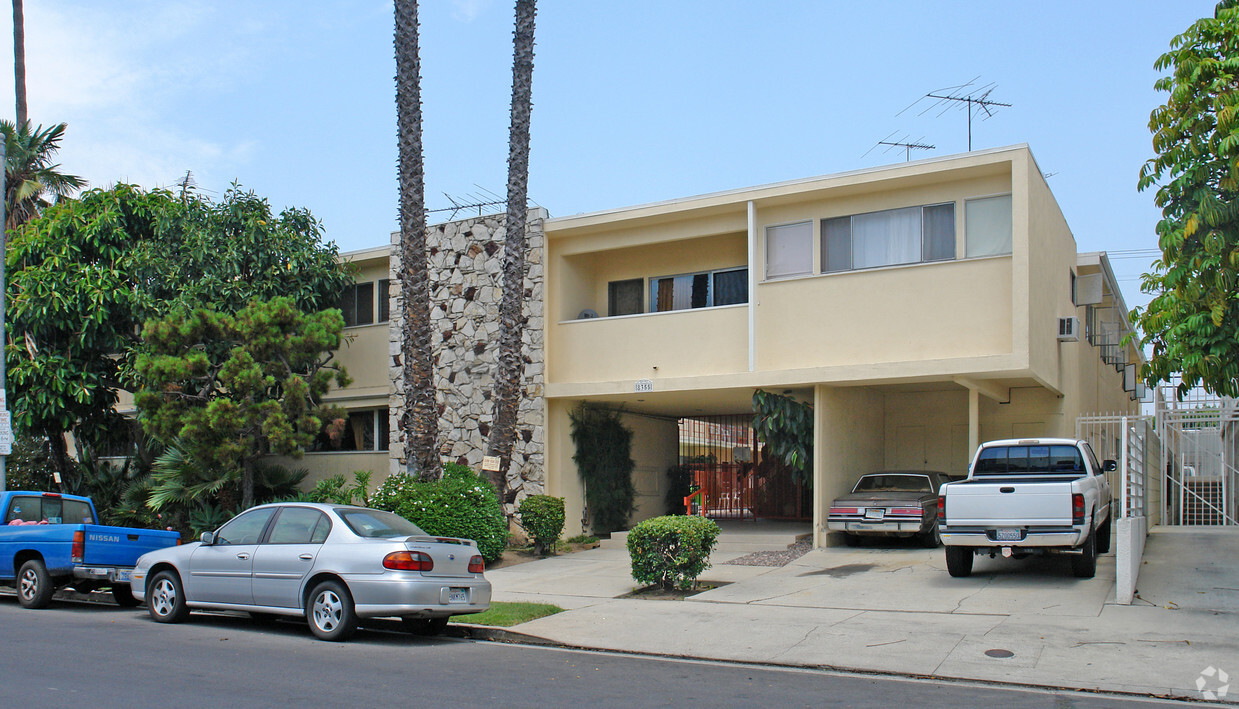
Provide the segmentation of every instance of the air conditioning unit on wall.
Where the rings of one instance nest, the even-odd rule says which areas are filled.
[[[1079,340],[1080,322],[1079,318],[1075,316],[1063,317],[1058,319],[1058,334],[1057,339],[1061,342],[1075,342]]]

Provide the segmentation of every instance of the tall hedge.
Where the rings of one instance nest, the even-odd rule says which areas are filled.
[[[579,475],[585,486],[587,509],[594,533],[608,533],[626,528],[634,507],[635,493],[632,477],[635,464],[631,457],[632,431],[623,426],[618,412],[581,404],[571,412],[571,435],[576,451],[573,459],[577,466]]]
[[[442,479],[421,483],[416,477],[401,473],[390,475],[369,500],[372,507],[393,512],[409,520],[429,534],[471,539],[478,544],[479,551],[486,561],[494,561],[501,556],[507,541],[507,523],[492,485],[465,465],[447,464]]]

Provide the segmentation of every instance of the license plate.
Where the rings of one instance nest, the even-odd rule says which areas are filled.
[[[1020,529],[1006,528],[996,530],[996,540],[1001,541],[1020,541],[1022,538],[1022,533]]]
[[[449,592],[448,603],[468,603],[468,588],[452,588]]]
[[[131,570],[125,569],[123,570],[118,570],[115,576],[116,576],[115,580],[118,582],[128,583],[131,579]]]
[[[864,519],[883,519],[884,515],[884,510],[881,508],[869,508],[865,510]]]

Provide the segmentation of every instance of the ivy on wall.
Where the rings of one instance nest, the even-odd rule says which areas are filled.
[[[636,465],[631,457],[633,432],[622,424],[619,412],[600,408],[582,403],[570,412],[572,438],[576,451],[573,458],[585,488],[586,508],[593,533],[607,533],[625,529],[634,508],[635,490],[631,476]]]

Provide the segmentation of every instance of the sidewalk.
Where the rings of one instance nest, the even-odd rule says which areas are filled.
[[[726,584],[680,602],[616,598],[635,589],[624,548],[601,548],[489,571],[496,601],[531,601],[557,604],[567,611],[518,626],[512,631],[555,644],[649,654],[1098,690],[1201,699],[1197,683],[1204,669],[1213,667],[1238,680],[1228,702],[1239,697],[1239,530],[1179,532],[1157,530],[1149,537],[1135,605],[1114,605],[1114,556],[1102,556],[1095,579],[1075,579],[1063,559],[992,560],[978,557],[971,578],[955,579],[946,574],[943,550],[879,547],[817,549],[780,568],[725,565],[740,552],[716,553],[701,580]],[[1217,679],[1206,678],[1206,689],[1220,690]]]

